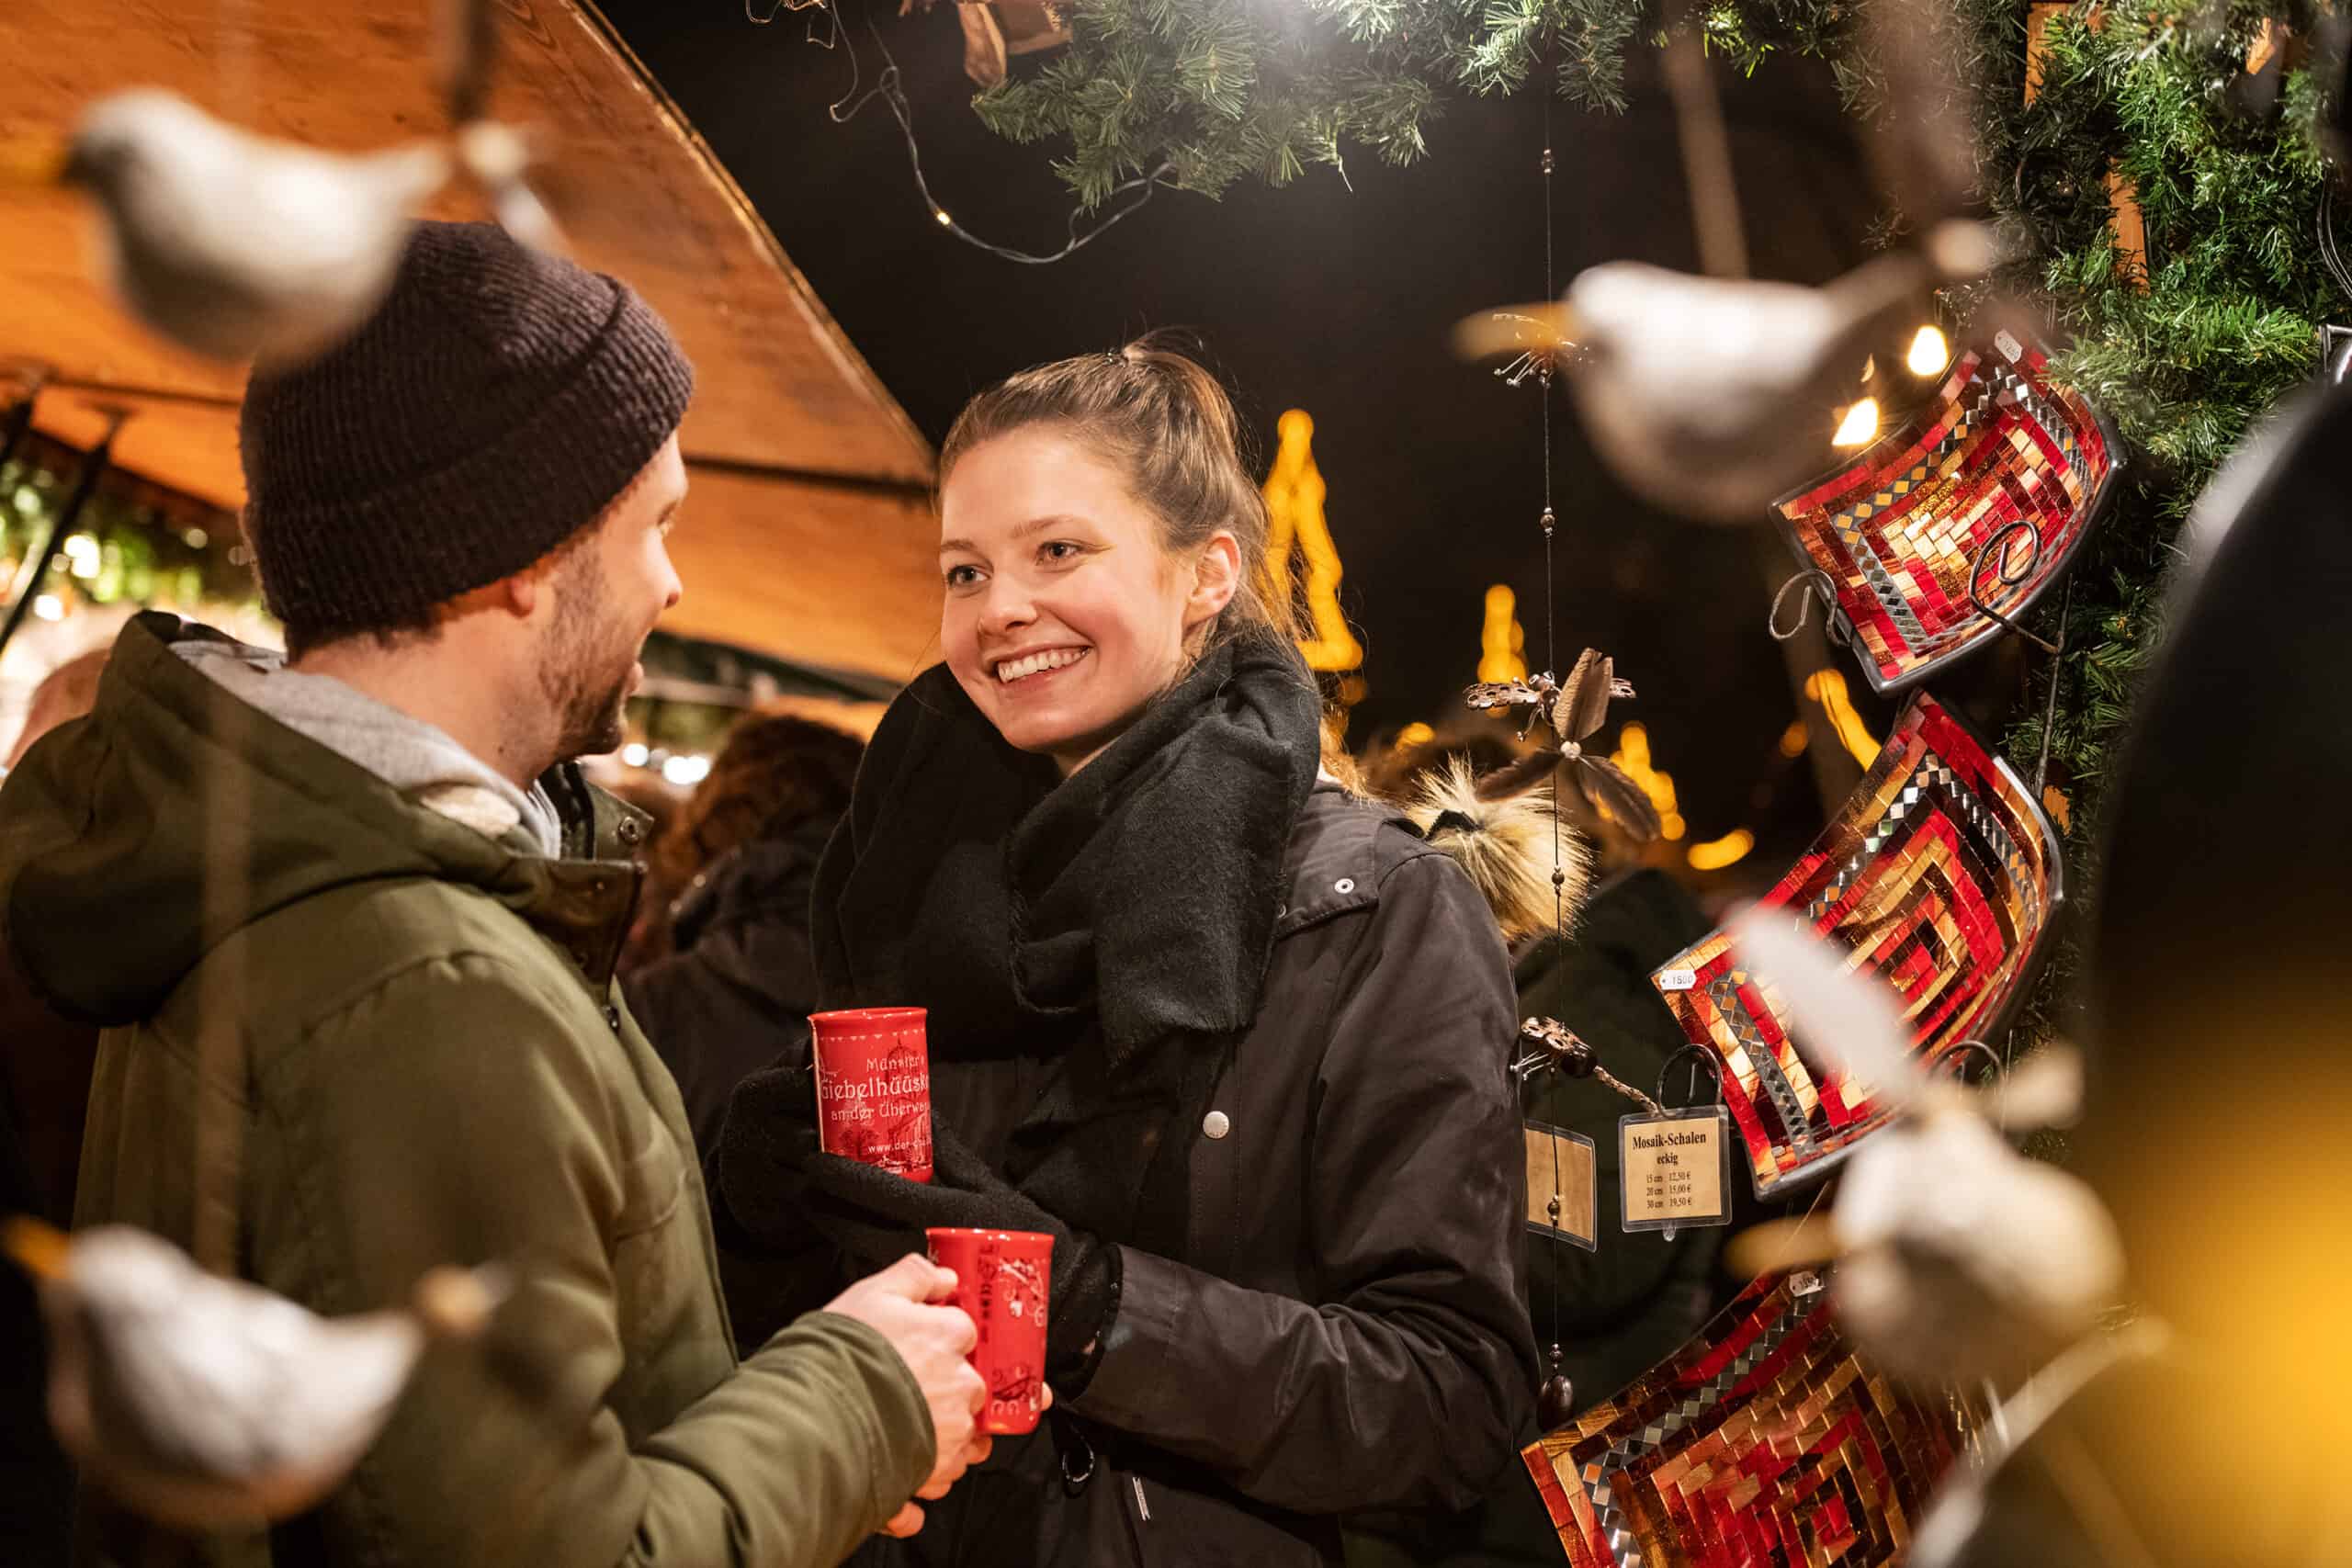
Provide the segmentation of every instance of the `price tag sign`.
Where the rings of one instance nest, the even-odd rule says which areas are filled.
[[[1658,972],[1655,977],[1656,985],[1660,991],[1669,993],[1686,992],[1694,988],[1697,982],[1696,971],[1689,968],[1669,968]]]
[[[1598,1248],[1596,1146],[1589,1137],[1564,1129],[1532,1122],[1524,1124],[1527,1203],[1526,1222],[1530,1230],[1590,1251]]]
[[[1729,1204],[1732,1127],[1728,1111],[1718,1104],[1674,1111],[1660,1114],[1632,1114],[1620,1119],[1623,1227],[1625,1232],[1661,1231],[1670,1239],[1678,1228],[1728,1224]]]

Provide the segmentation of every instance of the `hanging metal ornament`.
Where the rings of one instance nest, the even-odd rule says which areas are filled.
[[[2336,176],[2333,174],[2323,182],[2316,224],[2317,247],[2323,265],[2348,304],[2352,304],[2352,272],[2340,254],[2335,228]],[[2352,367],[2352,326],[2324,324],[2318,330],[2318,378],[2330,386],[2343,384]]]

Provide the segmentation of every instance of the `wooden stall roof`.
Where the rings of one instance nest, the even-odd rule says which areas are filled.
[[[695,487],[674,549],[687,597],[665,626],[792,658],[904,679],[920,662],[935,626],[937,591],[925,494],[933,458],[929,446],[843,335],[731,179],[588,0],[498,0],[503,50],[492,112],[532,130],[552,154],[545,179],[581,261],[631,281],[672,323],[697,367],[697,398],[682,433]],[[130,85],[164,85],[240,126],[330,149],[359,150],[437,132],[443,120],[432,80],[432,0],[11,0],[0,9],[0,51],[17,71],[17,88],[0,101],[0,141],[59,136],[91,98]],[[116,446],[122,467],[232,508],[243,504],[234,424],[243,373],[181,353],[139,328],[108,299],[89,264],[89,213],[70,191],[0,188],[0,354],[42,362],[54,375],[38,421],[43,430],[85,446],[102,423],[95,406],[111,401],[135,411]],[[455,195],[438,215],[477,215]]]

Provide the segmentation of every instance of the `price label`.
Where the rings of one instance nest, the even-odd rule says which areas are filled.
[[[1589,1137],[1564,1129],[1532,1122],[1524,1123],[1527,1202],[1526,1224],[1531,1230],[1591,1251],[1598,1248],[1596,1146]]]
[[[1696,970],[1686,968],[1659,970],[1656,977],[1656,985],[1660,991],[1666,993],[1679,993],[1693,989],[1697,983]]]
[[[1730,1218],[1728,1199],[1732,1130],[1728,1112],[1720,1105],[1652,1114],[1627,1115],[1620,1120],[1623,1229],[1628,1232],[1661,1231],[1670,1237],[1679,1228],[1726,1224]]]
[[[2024,352],[2023,346],[2007,330],[2000,330],[1996,333],[1995,344],[2006,359],[2014,365],[2021,358]]]

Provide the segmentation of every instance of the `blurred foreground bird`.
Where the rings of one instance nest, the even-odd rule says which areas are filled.
[[[1579,273],[1559,305],[1516,305],[1466,319],[1454,329],[1457,349],[1471,357],[1577,349],[1568,376],[1585,427],[1611,471],[1645,499],[1677,513],[1719,522],[1758,522],[1772,502],[1819,469],[1834,407],[1847,400],[1875,345],[1917,320],[1938,281],[1980,275],[1994,260],[1990,234],[1977,224],[1954,221],[1931,230],[1919,248],[1879,255],[1822,288],[1743,278],[1707,277],[1632,262],[1605,263]]]
[[[1895,1375],[1924,1383],[2026,1373],[2089,1331],[2120,1290],[2124,1265],[2116,1225],[2091,1189],[2072,1174],[2017,1153],[1999,1131],[2060,1124],[2073,1118],[2082,1092],[2080,1062],[2067,1047],[2048,1046],[2018,1066],[1997,1089],[1973,1090],[1920,1066],[1895,996],[1877,980],[1853,973],[1842,951],[1795,926],[1785,911],[1754,908],[1731,925],[1741,966],[1770,985],[1785,1005],[1799,1050],[1900,1111],[1898,1120],[1862,1141],[1847,1162],[1827,1217],[1762,1224],[1733,1240],[1727,1258],[1741,1272],[1771,1273],[1838,1258],[1833,1283],[1843,1321],[1855,1341]]]
[[[21,1216],[6,1224],[6,1249],[39,1280],[51,1342],[51,1418],[70,1456],[125,1505],[175,1529],[197,1530],[287,1517],[308,1507],[342,1481],[380,1431],[429,1340],[480,1336],[506,1290],[500,1270],[433,1269],[417,1284],[413,1305],[328,1321],[260,1287],[206,1273],[176,1247],[143,1231],[110,1225],[66,1236]]]
[[[87,109],[73,139],[62,178],[87,191],[100,209],[104,270],[108,282],[134,316],[172,341],[219,360],[297,359],[320,352],[367,319],[389,288],[417,208],[447,183],[455,164],[447,146],[421,143],[374,153],[340,156],[257,137],[215,120],[185,100],[159,89],[137,89],[102,99]]]
[[[362,324],[388,291],[418,210],[462,171],[484,188],[497,220],[526,243],[550,250],[560,243],[554,221],[524,178],[531,155],[526,139],[513,128],[487,119],[463,124],[449,138],[364,153],[332,153],[255,135],[219,121],[172,93],[150,87],[99,99],[84,113],[55,177],[86,191],[98,208],[102,271],[122,304],[143,323],[183,347],[222,361],[298,361],[320,353]]]

